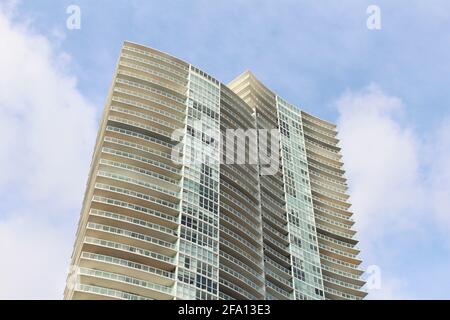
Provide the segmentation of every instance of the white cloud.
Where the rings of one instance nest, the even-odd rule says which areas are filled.
[[[369,298],[374,299],[408,298],[406,287],[414,285],[414,279],[405,277],[399,270],[391,269],[398,259],[411,260],[408,256],[415,253],[406,251],[406,244],[433,237],[430,232],[450,229],[450,168],[448,160],[450,155],[450,122],[444,122],[440,128],[431,132],[416,132],[411,124],[404,118],[406,107],[399,98],[388,95],[376,86],[372,85],[357,92],[346,92],[336,103],[340,116],[338,122],[339,132],[345,165],[350,184],[351,200],[364,259],[367,264],[378,264],[382,272],[382,285],[380,290],[369,290]],[[397,242],[401,239],[402,244],[392,241],[395,235]],[[443,259],[442,263],[449,263]]]
[[[343,95],[336,104],[340,113],[339,124],[339,136],[341,140],[345,165],[350,179],[353,210],[357,213],[360,234],[369,235],[371,240],[375,240],[393,230],[416,227],[417,217],[412,217],[416,212],[415,208],[421,201],[421,186],[419,176],[419,159],[420,141],[414,132],[406,126],[402,125],[400,119],[404,110],[404,105],[400,99],[388,96],[375,86],[371,86],[358,93],[349,92]]]
[[[34,213],[26,212],[13,212],[11,218],[4,222],[0,222],[0,251],[2,255],[2,264],[0,268],[1,276],[0,299],[61,299],[63,295],[63,290],[69,263],[70,243],[73,239],[72,234],[67,232],[67,228],[62,228],[58,225],[54,225],[45,218],[41,220],[36,216],[44,212],[40,211]]]
[[[2,73],[0,80],[0,144],[2,148],[0,155],[0,192],[2,204],[0,215],[0,245],[2,254],[7,258],[0,265],[0,298],[61,298],[76,226],[76,221],[80,208],[97,127],[95,107],[77,90],[76,79],[58,67],[67,64],[67,54],[57,51],[47,38],[32,31],[29,25],[19,25],[10,21],[14,6],[10,5],[7,11],[0,10],[0,38],[4,47],[0,53],[0,69]]]

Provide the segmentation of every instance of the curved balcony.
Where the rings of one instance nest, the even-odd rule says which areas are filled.
[[[251,217],[257,217],[259,214],[258,209],[254,207],[253,208],[249,207],[235,198],[231,196],[225,192],[221,192],[220,195],[220,201],[222,201],[226,200],[227,204],[232,207],[236,210],[244,213]],[[258,221],[259,223],[259,219],[255,219]]]
[[[340,206],[326,200],[322,198],[316,196],[312,196],[313,202],[315,204],[329,211],[333,211],[343,216],[347,216],[349,218],[354,214],[350,211],[344,206]]]
[[[264,199],[261,204],[262,214],[263,212],[263,217],[269,214],[272,219],[277,221],[279,226],[283,226],[287,224],[287,220],[285,211],[284,211],[281,213],[276,213],[278,212],[271,210],[267,205],[266,207],[266,202]]]
[[[251,197],[256,201],[258,201],[259,193],[249,189],[244,186],[235,175],[224,171],[225,170],[220,170],[220,180],[225,179],[230,182],[228,183],[231,185],[242,193],[246,195],[247,197]]]
[[[144,69],[149,69],[151,74],[180,85],[187,85],[188,79],[187,80],[188,75],[187,71],[181,72],[176,68],[174,68],[158,61],[152,60],[147,57],[144,58],[140,55],[128,48],[124,47],[120,56],[122,61],[131,62],[137,64]]]
[[[86,268],[80,268],[79,271],[80,280],[82,283],[93,284],[111,289],[125,292],[126,291],[139,296],[149,297],[152,299],[171,299],[173,290],[172,287],[167,287],[162,285],[156,284],[139,279],[119,274]]]
[[[223,264],[220,264],[219,269],[219,276],[224,276],[230,283],[234,283],[237,286],[248,292],[261,300],[263,297],[263,286],[259,285],[259,286],[251,280],[235,270],[231,267],[227,266]]]
[[[319,248],[321,253],[324,254],[328,255],[348,263],[356,266],[361,264],[362,261],[352,254],[336,249],[321,243],[319,243]]]
[[[153,150],[157,150],[161,152],[166,154],[170,154],[175,144],[166,142],[166,141],[159,139],[155,137],[119,127],[112,126],[111,124],[106,127],[106,133],[110,136],[114,138],[125,138],[129,141],[138,144],[142,142],[149,143]]]
[[[257,187],[257,183],[256,179],[253,184],[246,180],[242,180],[242,174],[237,171],[237,170],[233,168],[233,165],[222,165],[220,174],[228,178],[233,182],[234,182],[235,186],[239,188],[242,192],[247,193],[254,196],[255,197],[257,197],[258,192]],[[224,169],[226,170],[221,170]]]
[[[330,161],[325,157],[315,153],[310,150],[306,150],[308,161],[309,162],[313,163],[315,165],[319,165],[324,166],[330,170],[334,170],[337,173],[342,175],[345,174],[345,170],[343,168],[343,163],[341,162],[336,163],[336,161]]]
[[[357,285],[331,277],[327,276],[328,275],[323,275],[323,278],[324,282],[327,282],[326,286],[330,287],[334,287],[335,285],[335,289],[342,291],[347,292],[356,296],[360,295],[364,296],[368,294],[361,290],[361,285]]]
[[[231,301],[236,300],[236,298],[232,297],[231,296],[224,293],[220,291],[219,292],[219,298],[220,300]]]
[[[326,208],[320,205],[320,203],[315,204],[313,200],[313,207],[315,212],[319,212],[316,214],[322,214],[326,216],[327,215],[331,216],[341,222],[345,223],[345,221],[355,222],[354,221],[349,215],[340,214],[340,213],[333,210],[326,209]]]
[[[289,239],[287,235],[280,232],[265,222],[263,222],[263,229],[267,230],[269,232],[271,236],[273,236],[277,237],[280,241],[281,242],[286,245],[289,244]]]
[[[148,86],[159,88],[166,91],[175,96],[184,97],[186,96],[187,87],[184,85],[174,85],[172,80],[167,81],[164,73],[158,72],[149,68],[143,67],[141,65],[128,61],[124,59],[120,59],[118,66],[117,76],[121,76],[125,78],[142,84]]]
[[[345,193],[347,189],[347,185],[346,183],[328,176],[320,173],[318,170],[313,167],[309,167],[309,173],[312,181],[317,180],[321,181],[324,183],[329,185],[329,186],[340,190],[341,193]]]
[[[314,150],[325,157],[333,160],[334,161],[340,162],[342,158],[342,157],[336,149],[325,146],[323,143],[314,141],[313,139],[306,137],[305,138],[305,146],[310,149]]]
[[[363,298],[354,295],[345,293],[335,289],[328,287],[325,286],[324,289],[326,296],[334,300],[347,300],[345,299],[352,300],[360,300]]]
[[[351,253],[355,255],[359,253],[359,251],[356,245],[351,244],[347,242],[341,241],[332,237],[326,235],[318,232],[317,236],[320,240],[321,239],[334,246],[339,250]]]
[[[286,201],[284,197],[284,191],[280,194],[274,193],[268,186],[263,183],[259,186],[261,186],[261,195],[262,201],[270,202],[271,203],[273,208],[280,211],[283,211]],[[263,189],[267,191],[267,192],[263,191]]]
[[[127,228],[131,231],[145,234],[150,236],[157,237],[163,240],[174,243],[177,239],[177,231],[174,229],[168,228],[164,226],[128,216],[106,211],[94,209],[89,210],[89,215],[88,219],[90,222],[107,224],[108,225],[119,228]]]
[[[115,273],[126,274],[136,278],[139,278],[147,281],[166,286],[172,286],[175,282],[175,273],[145,265],[145,264],[136,263],[132,261],[118,258],[111,256],[82,251],[80,257],[80,267],[85,267],[93,269],[102,270]]]
[[[289,292],[293,291],[292,282],[280,276],[268,268],[265,269],[265,274],[267,278],[281,288]]]
[[[155,77],[159,79],[164,80],[170,83],[174,86],[176,85],[181,88],[186,87],[188,82],[187,74],[166,66],[160,63],[157,63],[150,60],[142,58],[135,54],[133,54],[125,49],[121,52],[120,60],[123,65],[134,65],[134,68],[142,72]]]
[[[255,210],[258,210],[258,202],[257,200],[253,200],[238,189],[224,180],[223,179],[220,181],[221,191],[222,192],[226,192],[230,194],[232,196],[239,199],[244,202],[245,202],[247,206]]]
[[[353,222],[351,221],[346,220],[337,218],[336,217],[325,214],[319,211],[316,211],[315,219],[320,220],[325,223],[326,223],[327,226],[336,226],[337,228],[336,230],[344,233],[348,230],[352,231],[353,236],[356,232],[351,229]]]
[[[264,277],[260,274],[255,271],[253,267],[244,263],[240,260],[229,254],[223,251],[219,251],[220,259],[220,263],[223,264],[221,263],[227,264],[234,267],[235,268],[239,269],[240,272],[247,277],[253,279],[253,282],[263,284],[264,282]]]
[[[226,113],[229,121],[231,121],[235,126],[235,128],[239,128],[244,129],[253,128],[254,124],[254,120],[250,115],[246,116],[239,115],[236,113],[236,109],[230,102],[227,98],[221,97],[221,111]],[[221,113],[221,117],[223,117],[223,113]]]
[[[151,266],[159,269],[170,270],[174,270],[175,258],[171,257],[148,250],[133,246],[112,241],[89,237],[85,237],[83,244],[83,251],[87,251],[116,257],[121,259],[130,260],[134,262]]]
[[[164,109],[159,106],[157,107],[149,104],[141,103],[133,99],[127,98],[122,96],[114,95],[111,98],[112,103],[115,105],[133,109],[136,110],[141,110],[145,112],[149,112],[152,116],[162,117],[163,121],[165,121],[177,127],[183,127],[184,125],[185,117],[172,112],[165,111]]]
[[[337,269],[335,269],[331,267],[325,266],[327,267],[322,269],[322,275],[325,276],[354,285],[359,288],[361,288],[365,285],[365,281],[361,279],[360,278],[359,276],[355,276],[354,274],[347,273]]]
[[[175,130],[181,130],[184,128],[167,123],[163,123],[160,119],[142,114],[142,113],[135,112],[129,109],[119,108],[111,105],[108,119],[108,125],[112,124],[117,127],[121,127],[136,132],[155,137],[168,143],[172,143],[172,135]]]
[[[316,181],[312,180],[310,182],[312,194],[320,195],[326,197],[330,199],[330,201],[337,201],[340,203],[344,203],[342,204],[348,203],[349,196],[346,194],[341,193],[333,191],[323,186],[325,184],[319,183],[316,179]]]
[[[332,154],[332,153],[318,147],[312,144],[307,141],[305,141],[306,152],[307,156],[311,155],[315,157],[317,159],[321,159],[320,162],[323,162],[328,165],[333,166],[337,168],[342,168],[343,164],[342,160],[341,162],[341,157],[337,157]]]
[[[262,217],[263,222],[265,222],[269,224],[272,227],[277,230],[281,233],[286,233],[287,231],[287,221],[284,221],[284,223],[279,222],[278,220],[273,218],[272,216],[266,215],[263,214]]]
[[[227,228],[223,225],[220,225],[220,237],[222,237],[230,243],[232,243],[242,251],[244,251],[250,256],[254,257],[255,261],[262,260],[262,252],[261,248],[251,243],[236,233]]]
[[[163,92],[169,98],[178,101],[185,99],[186,97],[187,86],[183,85],[173,85],[171,81],[161,78],[164,74],[155,70],[153,72],[147,68],[121,58],[118,65],[117,71],[116,82],[122,80],[120,83],[127,83],[122,81],[124,80],[133,83],[129,85],[141,90],[149,91],[153,93],[158,91]]]
[[[172,68],[176,70],[187,77],[189,66],[188,64],[178,59],[152,49],[136,44],[130,42],[126,42],[123,47],[123,50],[128,50],[135,53],[147,58],[147,59],[159,62],[161,64],[166,64]]]
[[[333,134],[326,130],[322,130],[321,127],[318,126],[308,121],[309,120],[303,121],[306,119],[302,119],[302,126],[304,130],[303,130],[305,133],[308,132],[326,141],[330,144],[332,145],[336,145],[339,143],[339,139],[337,139],[335,131]]]
[[[267,184],[268,185],[272,188],[272,192],[275,193],[280,194],[284,194],[284,192],[283,185],[278,184],[274,183],[279,181],[278,180],[272,181],[275,179],[268,178],[272,176],[267,176],[263,175],[260,177],[261,181],[261,185]]]
[[[228,113],[234,115],[238,114],[246,121],[249,128],[253,128],[255,119],[252,116],[253,111],[249,108],[248,108],[246,113],[244,110],[247,105],[243,104],[241,100],[236,100],[230,97],[227,93],[226,89],[221,91],[221,103],[224,103],[224,105],[229,107],[230,110],[234,110],[233,111]],[[227,107],[226,107],[222,109],[225,111],[229,111]],[[236,105],[239,104],[239,106]]]
[[[141,83],[135,79],[131,80],[118,74],[118,76],[115,81],[115,86],[119,88],[124,88],[129,90],[133,90],[137,93],[140,93],[146,95],[156,95],[160,99],[167,102],[172,103],[181,107],[186,103],[186,99],[178,94],[173,94],[165,88],[162,89],[147,85]]]
[[[143,145],[134,143],[127,140],[124,140],[109,136],[105,136],[103,142],[104,147],[124,152],[129,154],[133,154],[140,157],[145,158],[151,157],[154,158],[154,162],[163,164],[172,168],[179,169],[179,166],[172,161],[172,157],[171,153],[163,152],[156,149],[152,147],[148,147]]]
[[[96,183],[94,193],[96,196],[107,197],[112,197],[120,201],[133,201],[133,203],[139,206],[143,206],[173,215],[177,215],[179,212],[179,204],[177,204],[154,197],[151,196],[145,193],[140,193],[135,191],[114,186],[100,183]]]
[[[126,99],[132,99],[138,103],[147,104],[151,103],[156,105],[162,109],[168,112],[174,113],[176,112],[179,117],[185,117],[186,106],[182,106],[170,101],[164,100],[156,97],[152,95],[140,93],[129,89],[125,87],[114,87],[113,92],[113,97],[120,97]]]
[[[265,256],[264,258],[265,266],[268,267],[272,268],[273,271],[280,276],[289,280],[289,279],[293,279],[292,278],[291,270],[283,266],[274,260],[269,257],[270,256]]]
[[[350,244],[356,245],[358,242],[358,240],[353,239],[353,235],[350,235],[347,233],[342,232],[338,230],[332,225],[326,225],[318,219],[316,221],[316,226],[318,233],[321,233],[327,235],[331,237],[337,238],[337,239]]]
[[[331,266],[334,269],[342,270],[343,272],[353,274],[357,276],[358,277],[362,275],[364,271],[358,268],[357,265],[345,262],[339,259],[334,258],[331,256],[320,253],[320,257],[323,265],[324,261],[328,263],[327,265]]]
[[[125,163],[135,167],[139,167],[156,173],[160,176],[164,176],[168,178],[167,180],[173,184],[177,184],[180,177],[180,169],[162,162],[130,153],[106,147],[103,147],[101,151],[102,153],[101,158],[106,160],[117,161],[121,161]]]
[[[324,176],[339,182],[345,184],[347,180],[343,175],[343,174],[333,169],[328,169],[332,167],[330,167],[321,163],[313,161],[314,160],[309,160],[308,163],[308,169],[310,170],[314,170],[318,173]]]
[[[139,247],[145,250],[170,257],[176,254],[176,247],[175,243],[168,242],[155,237],[153,237],[128,230],[101,224],[90,222],[88,222],[86,228],[86,236],[90,237],[94,237],[99,239],[113,241],[113,240],[118,241],[122,244],[126,244],[132,246]]]
[[[162,225],[169,228],[176,228],[178,225],[179,217],[171,215],[155,210],[123,201],[106,197],[97,196],[93,196],[92,201],[92,208],[107,211],[113,212],[151,222]]]
[[[258,297],[257,297],[245,290],[231,282],[222,277],[219,277],[219,291],[220,291],[229,296],[234,296],[234,299],[241,300],[258,300]]]
[[[258,245],[260,243],[259,240],[262,236],[260,233],[254,233],[245,227],[234,220],[227,216],[222,214],[220,217],[222,223],[229,229],[236,233],[243,238],[248,241],[254,244],[254,245]]]
[[[109,300],[113,299],[118,300],[153,300],[146,297],[128,293],[128,292],[121,291],[102,287],[90,285],[81,284],[77,284],[74,290],[73,294],[72,299],[77,300]]]
[[[336,145],[335,143],[331,142],[328,140],[323,138],[318,135],[311,132],[308,132],[308,130],[304,130],[304,134],[305,140],[306,140],[318,146],[320,145],[322,147],[327,150],[335,153],[339,153],[341,149],[341,148]]]
[[[240,247],[221,237],[219,240],[220,244],[220,248],[219,251],[222,250],[235,257],[237,257],[246,264],[253,264],[253,268],[258,268],[262,270],[262,262],[258,260],[247,252],[241,249]]]
[[[109,172],[116,174],[121,174],[131,177],[129,178],[146,179],[150,183],[157,182],[163,187],[172,191],[179,192],[181,187],[178,180],[171,178],[159,173],[136,166],[114,160],[100,159],[99,164],[99,170],[106,170]]]
[[[310,114],[304,111],[301,111],[302,121],[307,121],[314,125],[316,125],[320,127],[318,128],[325,129],[331,134],[337,135],[336,134],[336,125],[321,119]]]
[[[125,129],[130,129],[135,132],[141,133],[147,135],[155,136],[160,140],[162,140],[168,143],[172,142],[172,132],[167,131],[159,129],[159,128],[136,121],[128,119],[125,117],[120,117],[112,115],[107,117],[108,125],[112,125],[124,128]]]
[[[264,247],[264,253],[265,257],[268,257],[274,261],[279,265],[284,267],[285,269],[289,269],[291,265],[290,259],[284,255],[279,252],[279,251],[272,248],[268,245],[264,243],[263,249]],[[288,254],[287,250],[286,252],[285,250],[285,254]]]
[[[96,181],[100,183],[104,183],[108,184],[113,182],[116,186],[124,188],[133,188],[135,191],[148,194],[152,196],[155,196],[163,200],[171,202],[178,203],[180,197],[179,193],[166,188],[162,187],[157,184],[152,183],[142,180],[133,178],[126,175],[122,175],[106,171],[98,171]]]
[[[283,300],[290,300],[291,298],[291,294],[287,291],[279,287],[271,282],[267,279],[266,280],[266,290],[273,295]]]
[[[255,217],[251,217],[251,221],[246,215],[245,217],[242,213],[231,207],[222,201],[220,201],[220,208],[226,210],[227,214],[231,213],[234,216],[238,218],[247,225],[247,227],[253,228],[258,234],[260,229],[259,224],[259,220]],[[220,213],[225,215],[225,212],[222,212],[222,209]]]

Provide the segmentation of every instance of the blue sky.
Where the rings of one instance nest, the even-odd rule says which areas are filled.
[[[382,276],[382,288],[368,291],[371,298],[450,298],[450,278],[446,277],[450,266],[450,104],[450,3],[444,0],[424,1],[343,0],[339,1],[113,1],[51,0],[17,1],[0,0],[1,43],[0,64],[4,80],[0,80],[0,129],[3,152],[0,158],[3,170],[0,175],[0,249],[11,253],[14,261],[0,266],[0,298],[61,298],[98,121],[122,42],[128,40],[144,44],[177,56],[203,69],[225,84],[248,68],[269,87],[290,102],[314,114],[339,124],[345,162],[350,183],[364,265],[379,265]],[[13,280],[27,260],[15,253],[20,249],[29,250],[28,241],[34,241],[35,269],[19,286]],[[81,30],[66,29],[66,9],[71,3],[81,8]],[[366,9],[373,3],[381,8],[381,30],[368,30]],[[20,166],[26,171],[19,176],[11,175]],[[48,252],[37,252],[41,244],[49,246]],[[69,141],[61,147],[54,139],[56,131],[59,141]],[[57,124],[71,118],[70,125]]]

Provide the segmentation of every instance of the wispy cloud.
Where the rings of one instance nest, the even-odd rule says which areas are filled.
[[[443,221],[449,228],[450,200],[449,185],[450,169],[448,164],[450,145],[450,132],[448,124],[444,121],[439,128],[430,132],[418,132],[405,116],[407,107],[400,98],[388,95],[374,84],[358,91],[347,91],[336,103],[339,113],[339,129],[345,164],[350,182],[353,207],[356,217],[363,255],[367,264],[379,264],[382,270],[382,287],[378,290],[373,290],[369,297],[374,298],[412,298],[417,292],[406,290],[413,288],[417,279],[407,271],[405,267],[409,261],[416,261],[415,265],[427,265],[429,271],[436,267],[415,251],[425,240],[429,241],[442,226]],[[450,260],[442,255],[438,263],[450,265]]]
[[[0,69],[2,73],[0,80],[0,144],[2,148],[0,155],[0,200],[2,204],[0,215],[0,250],[6,259],[0,264],[0,298],[61,298],[64,287],[64,281],[76,228],[76,220],[80,207],[97,125],[95,108],[77,89],[76,79],[58,67],[67,63],[67,55],[54,49],[47,38],[32,31],[29,26],[13,23],[13,4],[0,11],[0,38],[5,45],[0,54]]]

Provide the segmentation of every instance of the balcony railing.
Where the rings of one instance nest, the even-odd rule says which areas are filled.
[[[76,284],[75,291],[84,292],[86,293],[100,295],[123,300],[152,300],[152,299],[137,295],[112,289],[89,285],[80,284]]]

